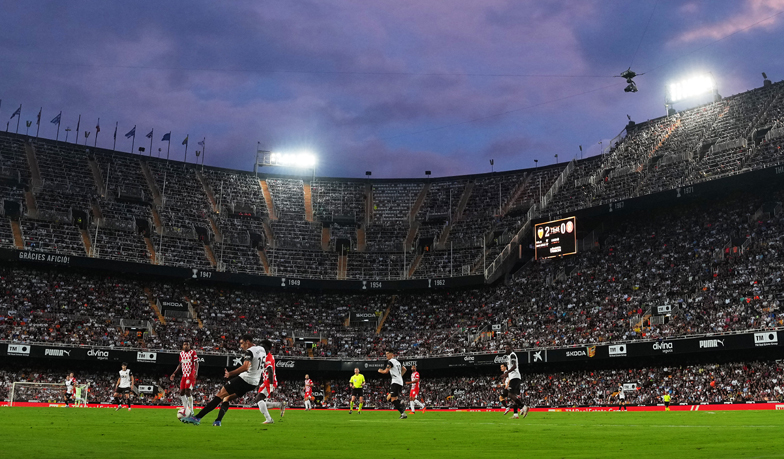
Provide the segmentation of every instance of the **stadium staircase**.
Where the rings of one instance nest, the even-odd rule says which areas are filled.
[[[81,237],[87,256],[93,257],[96,254],[93,254],[92,244],[90,238],[88,231],[84,229],[79,229]]]
[[[144,287],[144,291],[148,299],[148,301],[152,309],[156,314],[161,324],[166,325],[166,319],[162,314],[156,303],[155,299],[152,293],[148,287]]]
[[[27,215],[33,218],[37,218],[38,214],[37,203],[34,195],[32,190],[26,190],[25,193],[25,202],[27,209]]]
[[[337,271],[337,280],[345,280],[347,276],[347,266],[348,258],[345,253],[338,256]]]
[[[366,252],[366,231],[364,225],[360,225],[357,229],[356,233],[357,239],[357,252]]]
[[[158,234],[162,234],[163,232],[163,226],[162,221],[160,217],[160,215],[155,207],[154,206],[150,208],[153,217],[153,221],[155,226],[155,230]]]
[[[368,225],[372,221],[373,215],[374,206],[373,199],[373,186],[369,183],[365,185],[365,224]]]
[[[411,222],[415,221],[417,215],[422,206],[427,195],[430,187],[430,183],[426,183],[423,187],[418,196],[411,210],[409,218]]]
[[[268,221],[266,219],[262,221],[262,223],[263,229],[268,242],[270,244],[274,247],[274,234]]]
[[[397,299],[397,295],[392,295],[389,301],[388,306],[377,327],[376,332],[377,335],[380,334],[384,324],[391,312],[391,310]]]
[[[418,254],[410,266],[407,277],[409,279],[412,277],[419,265],[424,255],[424,252]]]
[[[327,227],[322,227],[321,242],[321,247],[323,251],[325,251],[329,250],[330,236],[330,227],[326,226]]]
[[[209,260],[213,268],[217,267],[218,264],[211,246],[207,243],[204,243],[204,248],[207,259]]]
[[[313,222],[313,210],[311,188],[311,184],[307,182],[303,182],[304,205],[305,207],[305,220],[308,222]]]
[[[144,237],[150,259],[151,264],[157,264],[156,259],[157,258],[155,249],[150,238],[148,237]]]
[[[266,253],[262,250],[263,249],[257,248],[257,252],[260,260],[264,268],[265,274],[269,275],[270,273],[270,269],[269,262],[267,258]]]
[[[204,326],[202,321],[199,317],[197,312],[195,308],[193,308],[193,302],[188,298],[190,297],[185,296],[186,303],[193,319],[197,322],[199,329],[203,329]]]
[[[502,215],[506,215],[512,208],[517,201],[526,189],[530,181],[534,174],[529,173],[525,175],[512,192],[510,197],[508,201],[504,204],[502,211]]]
[[[33,188],[38,188],[43,184],[35,150],[32,144],[28,142],[24,142],[24,146],[29,168],[31,175],[31,179]]]
[[[450,220],[448,225],[442,230],[435,244],[436,248],[445,248],[448,237],[455,222],[462,220],[462,215],[466,207],[475,186],[475,181],[471,181],[465,188],[463,192],[454,215]]]
[[[159,206],[163,205],[160,191],[150,170],[148,165],[145,161],[139,160],[140,167],[147,182],[148,186],[152,193],[155,204]],[[160,221],[159,217],[156,222],[156,227]],[[158,226],[161,228],[163,226]]]
[[[410,227],[404,242],[404,248],[407,250],[412,246],[417,234],[420,224],[421,223],[417,221],[413,221]]]
[[[197,170],[195,170],[196,175],[200,182],[212,206],[214,212],[219,214],[220,210],[213,191],[211,187],[208,184],[206,180],[201,172]]]
[[[215,240],[222,243],[223,241],[222,234],[220,230],[213,217],[214,216],[207,216],[207,219],[209,222],[214,235],[215,235]]]
[[[14,239],[14,244],[17,249],[22,250],[24,249],[24,242],[20,225],[18,220],[11,220],[11,224],[12,232]]]
[[[92,157],[88,157],[88,162],[97,188],[101,196],[105,197],[107,193],[106,184],[103,177],[99,166],[96,160]]]
[[[267,206],[268,214],[273,221],[278,219],[275,212],[274,203],[272,199],[270,190],[268,185],[265,179],[260,179],[259,181],[264,199]],[[267,240],[272,240],[271,238]]]

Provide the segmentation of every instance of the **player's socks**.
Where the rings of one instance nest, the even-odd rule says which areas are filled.
[[[205,407],[201,409],[199,413],[194,416],[195,418],[200,419],[214,409],[220,405],[222,400],[219,397],[215,396]]]
[[[411,401],[410,404],[410,410],[413,414],[415,411],[415,405],[414,401]]]
[[[264,416],[266,421],[271,421],[272,419],[269,413],[267,403],[263,400],[258,402],[258,406],[261,412]]]
[[[217,422],[220,422],[228,410],[230,405],[228,401],[221,403],[218,415],[216,419]]]
[[[363,403],[361,401],[358,406],[358,410],[360,413],[363,407]]]
[[[353,411],[354,407],[354,403],[352,400],[350,403],[350,411]]]
[[[311,401],[305,401],[305,408],[306,410],[310,410],[311,407],[310,402]]]
[[[188,407],[189,413],[191,413],[191,416],[194,412],[194,400],[192,395],[188,396],[187,395]]]
[[[180,397],[181,399],[182,405],[187,414],[191,412],[189,408],[188,399],[189,398],[185,395],[181,395]]]
[[[397,410],[398,411],[402,414],[405,412],[405,408],[403,404],[402,404],[400,400],[395,400],[393,403],[393,404]]]

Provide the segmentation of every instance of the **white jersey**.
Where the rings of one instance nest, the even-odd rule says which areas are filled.
[[[402,364],[396,359],[394,358],[386,361],[386,368],[390,369],[389,373],[391,377],[391,384],[398,384],[402,386],[404,385],[402,374]]]
[[[119,372],[120,378],[120,382],[119,387],[122,388],[130,388],[132,384],[132,374],[129,368],[125,370],[120,370]]]
[[[66,390],[67,394],[73,394],[74,390],[74,386],[76,382],[75,378],[71,378],[70,376],[65,379]]]
[[[248,383],[255,386],[260,383],[266,357],[266,352],[264,348],[260,346],[253,346],[246,350],[243,359],[243,363],[250,361],[250,370],[243,372],[238,376]]]
[[[508,372],[508,376],[510,380],[517,379],[521,379],[520,369],[519,364],[518,358],[515,352],[513,352],[506,356],[506,361],[507,367],[510,371],[514,366],[514,370]]]
[[[618,396],[620,400],[624,400],[625,399],[625,395],[623,387],[621,386],[619,389]]]

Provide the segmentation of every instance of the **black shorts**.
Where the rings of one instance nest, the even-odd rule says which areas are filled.
[[[502,397],[507,398],[509,394],[509,390],[507,389],[502,389],[501,394]]]
[[[402,392],[403,388],[403,386],[402,385],[393,383],[390,387],[390,395],[393,397],[399,397]]]
[[[670,402],[666,401],[664,403],[665,407],[669,407]]]
[[[237,398],[241,397],[247,393],[257,388],[257,385],[253,385],[247,382],[243,379],[241,377],[237,376],[228,381],[223,387],[230,395],[236,395]]]
[[[363,397],[364,393],[364,392],[363,388],[352,388],[351,395],[354,396],[359,397]]]
[[[124,387],[126,388],[120,387],[119,386],[116,390],[116,393],[121,394],[130,394],[131,392],[131,388],[129,387]]]
[[[521,379],[517,378],[513,379],[510,379],[509,384],[508,394],[513,395],[518,395],[520,394],[521,384]]]

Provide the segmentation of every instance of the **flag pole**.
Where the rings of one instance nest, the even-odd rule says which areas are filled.
[[[20,104],[18,119],[17,123],[16,134],[18,134],[19,129],[19,125],[21,118],[21,112],[22,104]]]
[[[150,145],[149,156],[151,157],[153,146],[154,129],[152,129],[151,132],[150,141]]]
[[[96,134],[94,140],[94,147],[97,147],[97,141],[98,135],[100,131],[100,119],[99,117],[96,126]]]
[[[202,144],[202,172],[204,168],[204,161],[206,154],[206,135],[203,139]]]
[[[62,112],[61,110],[58,116],[57,131],[56,137],[56,141],[59,141],[59,133],[61,122],[61,118]]]
[[[167,160],[169,160],[169,156],[171,140],[171,131],[169,134],[169,138],[167,148]]]
[[[133,129],[133,133],[134,135],[132,137],[132,147],[130,152],[133,154],[133,152],[135,144],[135,137],[136,131],[135,133],[136,126],[136,124]]]
[[[114,133],[114,141],[113,150],[116,151],[116,142],[118,126],[118,122],[116,122],[116,127]]]
[[[75,142],[78,146],[78,139],[79,135],[80,123],[81,115],[79,115],[76,131]]]
[[[36,137],[37,139],[39,136],[40,128],[42,112],[42,106],[39,111],[37,122],[37,126]]]
[[[186,135],[185,144],[185,152],[184,161],[187,165],[187,154],[189,134]]]

